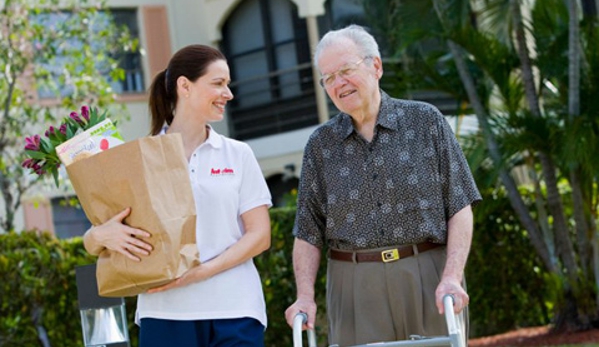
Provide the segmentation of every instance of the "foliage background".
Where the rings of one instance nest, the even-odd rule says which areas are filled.
[[[24,232],[0,235],[0,277],[4,279],[0,284],[0,345],[8,347],[41,346],[39,335],[46,333],[52,345],[64,347],[81,346],[82,339],[75,278],[75,266],[92,263],[96,259],[86,254],[80,238],[58,240],[46,233]],[[471,337],[502,332],[517,327],[542,325],[551,322],[551,308],[554,303],[554,281],[542,270],[523,230],[510,211],[508,202],[501,191],[489,190],[483,192],[484,201],[475,208],[475,232],[472,250],[466,270],[470,297]],[[295,212],[294,208],[271,208],[272,234],[272,247],[255,260],[263,282],[269,325],[266,331],[266,345],[270,347],[292,346],[292,332],[284,319],[284,311],[295,299],[295,285],[291,258],[293,243],[292,228]],[[320,345],[326,345],[325,288],[326,264],[322,261],[316,289],[319,312],[317,319],[317,335]],[[138,328],[134,325],[135,297],[126,298],[131,346],[137,346]]]
[[[21,206],[22,197],[49,182],[35,175],[28,175],[21,164],[25,158],[23,149],[25,136],[42,133],[49,125],[58,126],[71,110],[79,110],[83,104],[110,111],[112,121],[128,119],[124,104],[116,102],[116,93],[110,84],[124,80],[125,72],[119,65],[119,57],[128,52],[137,52],[139,41],[131,37],[128,29],[122,25],[117,25],[104,0],[5,0],[0,2],[0,80],[0,169],[0,232],[15,232],[15,215]]]
[[[521,232],[530,239],[530,252],[535,252],[541,261],[541,266],[549,273],[544,280],[559,299],[552,301],[550,309],[556,317],[553,331],[576,331],[599,326],[599,235],[597,226],[599,209],[598,184],[599,162],[595,154],[599,139],[598,94],[599,80],[597,55],[599,40],[599,21],[594,0],[539,0],[533,1],[511,0],[464,1],[460,0],[388,0],[384,1],[362,1],[371,29],[388,48],[390,72],[382,82],[383,88],[395,96],[418,99],[418,91],[433,91],[455,101],[455,108],[444,113],[455,115],[475,115],[479,127],[476,164],[469,160],[471,170],[485,173],[475,177],[479,188],[501,186],[507,193],[511,210],[524,228]]]

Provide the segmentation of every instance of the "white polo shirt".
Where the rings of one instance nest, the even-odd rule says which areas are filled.
[[[240,239],[244,232],[243,226],[240,216],[245,212],[262,205],[272,206],[270,193],[256,159],[251,149],[247,144],[219,135],[210,127],[209,138],[195,150],[189,162],[189,172],[197,211],[196,238],[201,262],[206,262],[220,254]],[[195,320],[252,317],[258,320],[266,327],[267,322],[264,298],[260,278],[252,259],[244,263],[201,282],[194,283],[184,287],[152,294],[139,294],[137,303],[136,322],[143,318],[156,318],[176,320]]]

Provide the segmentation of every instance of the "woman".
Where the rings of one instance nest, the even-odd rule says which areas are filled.
[[[249,146],[218,134],[208,123],[222,120],[226,104],[233,96],[229,88],[230,74],[225,57],[216,49],[202,45],[190,45],[179,50],[171,59],[166,70],[156,76],[151,86],[149,105],[152,118],[151,134],[178,133],[182,135],[197,212],[196,237],[201,263],[171,283],[139,295],[136,320],[140,327],[140,347],[168,346],[263,346],[263,336],[266,325],[265,305],[259,276],[251,259],[270,247],[270,223],[268,209],[271,205],[271,197],[257,162]],[[151,245],[143,240],[150,236],[147,232],[126,226],[122,222],[131,210],[127,209],[102,225],[93,227],[84,236],[85,247],[92,254],[98,254],[105,248],[116,251],[136,260],[152,251]]]

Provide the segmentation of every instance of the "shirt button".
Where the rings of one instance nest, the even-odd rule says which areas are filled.
[[[372,178],[374,179],[372,180],[376,180],[378,176],[378,174],[374,173],[376,174],[373,174]]]
[[[382,205],[381,201],[380,203],[379,201],[377,204],[378,207],[381,207]]]
[[[195,173],[195,170],[193,169],[190,170],[192,171],[190,172]]]

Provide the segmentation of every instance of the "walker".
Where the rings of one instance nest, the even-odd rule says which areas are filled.
[[[453,297],[447,294],[443,299],[446,322],[449,334],[446,336],[428,337],[417,335],[411,335],[409,340],[389,342],[377,342],[359,345],[355,345],[350,347],[365,347],[369,346],[384,347],[440,347],[444,346],[455,347],[465,347],[466,343],[464,333],[462,329],[463,325],[462,316],[456,315],[453,311]],[[302,326],[307,320],[307,315],[304,313],[299,313],[294,317],[293,328],[293,347],[303,347],[302,334]],[[317,347],[315,333],[313,329],[307,330],[308,343],[308,347]],[[337,345],[332,345],[328,347],[340,347]]]

